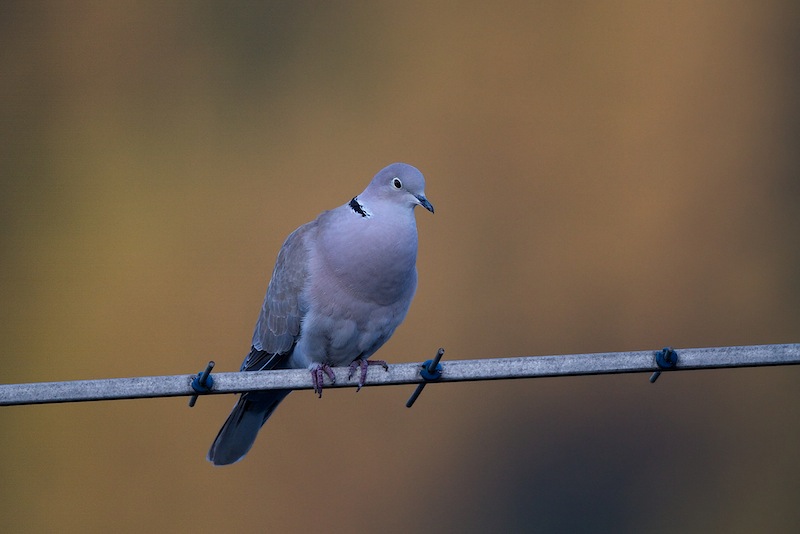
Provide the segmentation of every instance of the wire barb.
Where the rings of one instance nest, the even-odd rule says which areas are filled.
[[[655,352],[655,362],[659,369],[654,372],[649,379],[650,383],[655,383],[662,371],[674,368],[677,364],[678,358],[677,352],[670,347],[664,347],[663,349]]]
[[[214,378],[210,375],[215,365],[215,363],[212,359],[208,364],[205,370],[197,374],[197,376],[192,381],[191,386],[195,393],[189,400],[189,408],[194,407],[199,396],[201,394],[210,392],[213,387]]]
[[[412,407],[428,382],[440,380],[442,374],[443,368],[440,361],[444,353],[444,348],[439,348],[434,359],[428,360],[421,365],[420,376],[426,381],[419,384],[414,392],[407,402],[405,407],[409,408]]]

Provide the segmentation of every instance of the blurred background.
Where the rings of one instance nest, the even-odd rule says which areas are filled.
[[[4,355],[0,381],[8,383],[192,373],[214,358],[219,372],[237,370],[244,357],[278,249],[290,230],[359,193],[378,169],[402,160],[423,170],[436,215],[418,209],[420,284],[408,318],[378,356],[395,363],[428,360],[441,345],[453,359],[798,342],[800,313],[799,9],[797,2],[172,2],[6,2],[0,3],[0,337]],[[232,395],[204,398],[190,411],[185,398],[1,408],[0,517],[5,532],[310,532],[516,532],[797,532],[800,528],[800,369],[789,367],[666,374],[654,385],[635,375],[445,384],[428,388],[411,411],[403,406],[413,386],[328,391],[320,401],[309,390],[292,394],[276,413],[244,462],[214,469],[204,460],[207,449],[234,402]]]

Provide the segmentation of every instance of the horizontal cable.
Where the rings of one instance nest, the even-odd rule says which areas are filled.
[[[454,361],[441,360],[442,372],[438,382],[447,382],[546,377],[649,372],[800,364],[800,344],[777,344],[771,345],[676,349],[677,361],[667,370],[656,362],[657,351],[616,352],[569,355],[479,359]],[[0,385],[0,405],[15,405],[198,395],[192,384],[197,375],[177,375]],[[219,394],[274,389],[313,389],[310,372],[304,369],[249,372],[213,373],[213,387],[206,394]],[[391,364],[387,372],[377,366],[370,366],[365,386],[419,384],[427,381],[419,375],[423,364],[417,363]],[[324,387],[356,387],[358,381],[357,376],[348,379],[348,368],[335,368],[336,383]]]

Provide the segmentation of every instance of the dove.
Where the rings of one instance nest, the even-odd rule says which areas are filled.
[[[406,316],[417,286],[416,264],[418,240],[414,207],[421,206],[433,214],[434,208],[425,195],[425,181],[421,172],[410,164],[394,163],[380,170],[372,179],[364,191],[343,205],[322,213],[290,234],[280,249],[253,335],[251,349],[241,367],[241,372],[277,369],[306,369],[310,371],[315,393],[321,397],[325,378],[335,380],[332,367],[350,366],[350,375],[359,370],[358,389],[365,383],[368,365],[378,364],[388,370],[387,362],[369,359],[390,337]],[[217,435],[206,458],[215,465],[228,465],[239,461],[249,452],[261,428],[291,389],[243,392]]]

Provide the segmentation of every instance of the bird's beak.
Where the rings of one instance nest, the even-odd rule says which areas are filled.
[[[433,205],[429,202],[425,196],[421,195],[415,197],[418,199],[420,205],[432,213],[434,213],[434,209]]]

